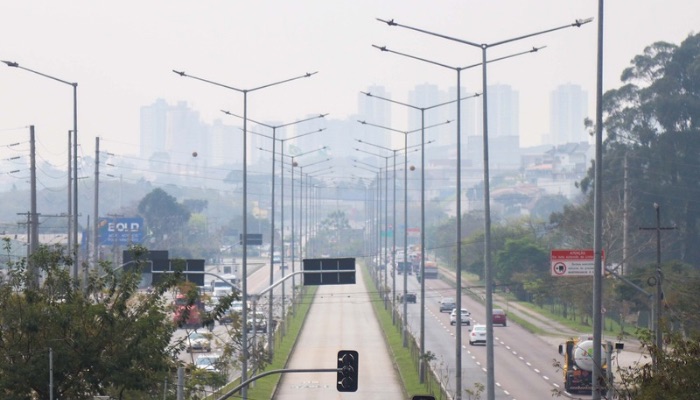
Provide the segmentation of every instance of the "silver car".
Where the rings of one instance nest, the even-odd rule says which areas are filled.
[[[440,312],[450,312],[457,307],[454,299],[452,298],[444,298],[440,300]]]

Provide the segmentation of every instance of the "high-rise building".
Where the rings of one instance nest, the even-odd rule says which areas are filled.
[[[140,156],[143,158],[149,158],[154,153],[166,151],[167,121],[168,105],[164,99],[157,99],[152,105],[140,107]]]
[[[487,89],[489,156],[490,168],[508,168],[519,165],[520,160],[519,101],[519,93],[510,86],[502,84],[489,85]],[[464,152],[468,161],[477,168],[482,168],[483,161],[483,97],[475,100],[475,108],[476,129],[474,136],[468,135],[466,140],[467,146]]]
[[[391,103],[387,101],[370,97],[360,93],[358,96],[358,103],[359,119],[375,125],[400,129],[392,126],[392,120]],[[359,138],[386,147],[392,148],[392,132],[379,128],[369,128],[361,130]],[[366,91],[374,96],[391,99],[391,95],[383,86],[373,85],[368,87]]]
[[[519,93],[513,89],[510,85],[499,84],[489,85],[487,89],[488,113],[488,130],[489,138],[508,136],[519,136]],[[477,101],[477,135],[481,135],[483,131],[483,101]]]
[[[587,94],[579,85],[571,84],[565,84],[557,87],[550,95],[550,128],[549,137],[545,137],[543,142],[555,145],[560,145],[568,143],[588,142],[588,136],[584,124],[584,120],[587,115]]]

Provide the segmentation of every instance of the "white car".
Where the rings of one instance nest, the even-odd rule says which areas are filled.
[[[470,313],[465,308],[461,309],[461,321],[462,325],[469,325],[471,324],[470,317]],[[456,308],[452,310],[452,312],[450,316],[450,324],[454,326],[457,322],[457,310]]]
[[[482,343],[486,344],[486,325],[475,325],[471,331],[469,335],[469,345],[473,345],[477,343]]]
[[[195,362],[195,367],[208,371],[219,372],[218,364],[220,356],[216,355],[204,355],[198,357]]]
[[[195,351],[211,352],[211,343],[209,339],[204,335],[196,332],[192,332],[185,340],[187,345],[186,352],[189,353]]]

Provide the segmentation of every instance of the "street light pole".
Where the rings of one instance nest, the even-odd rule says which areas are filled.
[[[407,184],[407,175],[408,167],[407,163],[408,145],[408,134],[419,131],[424,131],[425,127],[416,130],[408,131],[403,131],[388,127],[369,123],[365,121],[357,121],[364,125],[368,125],[404,134],[404,221],[404,259],[403,264],[404,268],[403,273],[403,294],[402,298],[403,308],[403,328],[402,333],[403,343],[403,347],[408,347],[408,338],[407,311],[408,311],[406,298],[407,293],[408,269],[407,271],[408,259],[408,247],[407,243],[408,221],[408,202],[407,195],[408,191]],[[440,126],[451,122],[449,119],[447,122],[431,125],[430,127]],[[412,147],[424,146],[421,144]],[[387,151],[392,149],[383,148]]]
[[[384,271],[384,291],[388,286],[388,273],[387,269],[389,264],[387,250],[388,252],[388,160],[393,156],[385,156],[370,152],[357,148],[355,150],[382,158],[385,160],[384,176],[385,180],[384,189],[384,243],[384,254],[382,268]],[[388,309],[388,300],[386,295],[383,300],[385,309]],[[381,186],[378,188],[380,201],[379,209],[381,215]],[[380,234],[379,242],[381,247],[381,236]],[[381,250],[378,254],[381,260]],[[381,185],[380,180],[377,185]],[[392,226],[392,237],[393,235],[393,228]]]
[[[77,82],[71,82],[21,66],[16,62],[2,60],[8,67],[12,67],[24,70],[44,77],[64,84],[69,85],[73,88],[73,148],[73,167],[72,192],[73,190],[72,201],[70,195],[71,189],[70,185],[71,179],[71,169],[69,163],[69,186],[68,190],[69,196],[69,205],[73,204],[72,217],[69,211],[68,236],[68,249],[70,253],[75,250],[72,277],[77,282],[78,278],[79,258],[80,246],[77,239],[78,223],[78,201],[77,197],[78,191],[78,187],[77,182],[78,178],[77,161],[77,134],[78,130],[77,125]],[[83,287],[87,282],[87,270],[83,277]],[[71,247],[76,245],[75,249]]]
[[[243,308],[242,313],[242,348],[243,352],[241,374],[241,381],[247,380],[247,362],[248,358],[247,331],[247,308],[245,305],[247,301],[247,98],[249,93],[303,78],[307,78],[317,73],[317,72],[310,73],[248,89],[243,89],[219,83],[187,74],[183,71],[179,71],[173,70],[173,72],[182,77],[187,77],[217,86],[238,92],[243,94],[243,182],[242,215],[243,246],[242,251],[242,277],[241,282]],[[247,399],[247,388],[242,388],[242,395],[243,399]]]
[[[270,250],[270,267],[269,280],[271,286],[274,282],[274,254],[275,232],[275,157],[272,157],[271,188],[271,217]],[[319,115],[288,123],[276,125],[271,125],[254,120],[249,118],[248,120],[259,125],[272,129],[272,136],[262,135],[272,139],[272,151],[274,155],[277,140],[276,133],[277,129],[294,125],[311,120],[325,117],[327,114],[319,114]],[[267,328],[268,340],[268,347],[269,359],[272,360],[274,352],[272,325],[268,324]],[[268,301],[270,306],[268,309],[268,321],[272,321],[273,317],[272,313],[273,309],[273,291],[270,291]],[[242,119],[244,117],[224,110],[220,110],[225,114]],[[282,284],[282,296],[284,296],[283,286]]]
[[[476,47],[482,50],[482,65],[483,139],[484,187],[484,212],[485,216],[484,237],[485,252],[484,257],[486,296],[486,315],[491,316],[493,308],[492,295],[493,290],[491,256],[491,229],[490,206],[489,169],[488,134],[487,87],[487,49],[508,43],[571,27],[579,27],[592,21],[592,17],[584,20],[577,20],[573,23],[488,44],[468,41],[425,30],[396,23],[393,19],[388,21],[379,19],[377,20],[391,26],[398,26],[404,28]],[[486,320],[487,332],[487,343],[491,343],[487,347],[487,392],[488,400],[493,400],[495,396],[494,362],[493,347],[493,322],[489,316]],[[461,399],[461,376],[457,376],[457,398]],[[459,98],[460,74],[461,69],[457,69],[457,98]],[[459,138],[459,121],[458,123],[458,159],[461,155],[461,144]],[[458,234],[461,234],[461,214],[458,214]],[[460,256],[461,238],[458,239],[458,256]],[[594,340],[594,350],[600,355],[600,346],[596,347]],[[461,364],[461,348],[457,348],[458,357]],[[462,198],[459,192],[457,198],[458,204]],[[458,260],[457,272],[462,268]],[[458,181],[462,174],[458,170]],[[456,307],[460,307],[460,299]],[[458,299],[462,293],[458,292]],[[600,358],[598,358],[598,365],[600,365]],[[457,210],[461,212],[461,206]],[[434,62],[430,63],[442,65]]]
[[[368,92],[360,92],[371,98],[372,97],[392,103],[404,106],[421,112],[421,223],[420,227],[421,231],[420,235],[421,251],[420,269],[421,278],[420,282],[421,286],[420,295],[421,300],[420,323],[420,346],[421,355],[419,363],[419,377],[420,383],[424,383],[425,377],[425,281],[424,277],[425,255],[425,161],[425,155],[424,151],[425,139],[425,111],[459,101],[479,96],[479,93],[473,95],[442,103],[427,107],[420,107],[386,98],[373,95]]]

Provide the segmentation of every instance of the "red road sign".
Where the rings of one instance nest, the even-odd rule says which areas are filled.
[[[562,276],[584,276],[593,275],[594,271],[594,263],[595,255],[594,250],[590,249],[567,250],[563,249],[552,250],[550,259],[551,265],[551,275],[559,277]],[[604,261],[604,252],[602,255]]]

